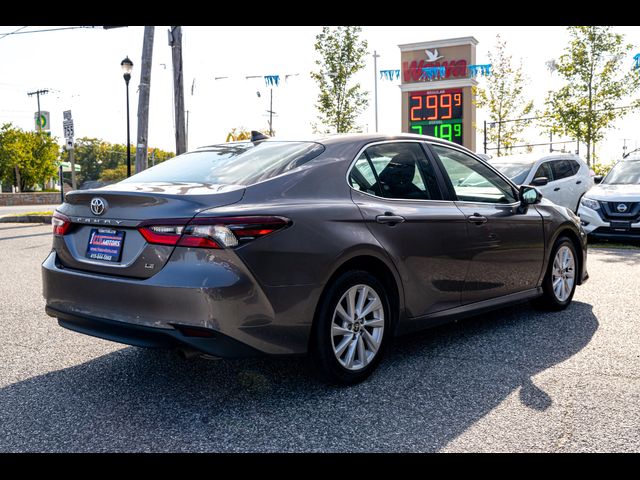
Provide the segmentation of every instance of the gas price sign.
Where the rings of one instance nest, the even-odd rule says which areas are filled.
[[[462,145],[463,141],[463,94],[462,89],[443,89],[430,91],[410,92],[409,97],[409,128],[410,132],[424,135],[428,135],[444,139]]]

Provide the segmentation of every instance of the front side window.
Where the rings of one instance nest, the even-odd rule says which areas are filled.
[[[420,145],[415,142],[395,142],[371,146],[364,151],[356,161],[349,175],[349,181],[352,188],[385,198],[430,200],[442,198],[433,167],[428,161]]]
[[[512,186],[485,164],[469,155],[442,145],[432,144],[432,148],[436,151],[453,186],[457,197],[460,201],[509,204],[517,202]]]
[[[538,168],[534,176],[534,179],[542,177],[546,177],[547,178],[549,182],[553,181],[554,179],[551,168],[549,162],[543,162]]]

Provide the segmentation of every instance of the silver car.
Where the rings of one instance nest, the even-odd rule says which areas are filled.
[[[557,204],[577,212],[581,198],[594,184],[593,178],[594,174],[581,157],[574,154],[550,153],[546,154],[529,153],[499,157],[489,160],[492,165],[518,185],[534,185],[540,190],[544,197]]]

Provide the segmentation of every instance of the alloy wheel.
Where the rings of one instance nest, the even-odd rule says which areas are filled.
[[[359,284],[349,288],[341,297],[335,308],[331,324],[331,335],[333,351],[337,360],[344,368],[354,371],[363,369],[373,360],[377,353],[382,341],[384,330],[384,309],[382,301],[374,289],[364,284]]]

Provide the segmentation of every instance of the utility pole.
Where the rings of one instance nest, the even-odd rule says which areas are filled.
[[[139,89],[138,121],[137,136],[137,142],[135,166],[136,174],[147,168],[148,127],[149,121],[149,108],[150,88],[152,61],[154,34],[154,26],[145,26],[144,32],[142,56],[141,73]]]
[[[374,49],[373,60],[374,58],[374,94],[375,116],[375,132],[378,133],[378,97],[377,78],[378,74],[377,73],[377,58],[380,57]]]
[[[186,141],[185,120],[184,99],[183,76],[182,47],[182,35],[180,26],[172,26],[169,32],[169,44],[172,48],[172,57],[174,84],[175,120],[176,156],[186,152]]]
[[[272,124],[273,114],[277,112],[273,112],[273,88],[271,88],[270,91],[270,109],[268,110],[269,116],[269,125],[270,137],[273,137],[273,128]]]
[[[43,90],[39,90],[32,92],[28,92],[27,95],[30,96],[36,95],[37,99],[38,115],[37,122],[36,122],[38,129],[39,132],[41,132],[41,114],[40,101],[39,99],[40,95],[44,95],[48,93],[50,91],[47,89],[41,89]]]

